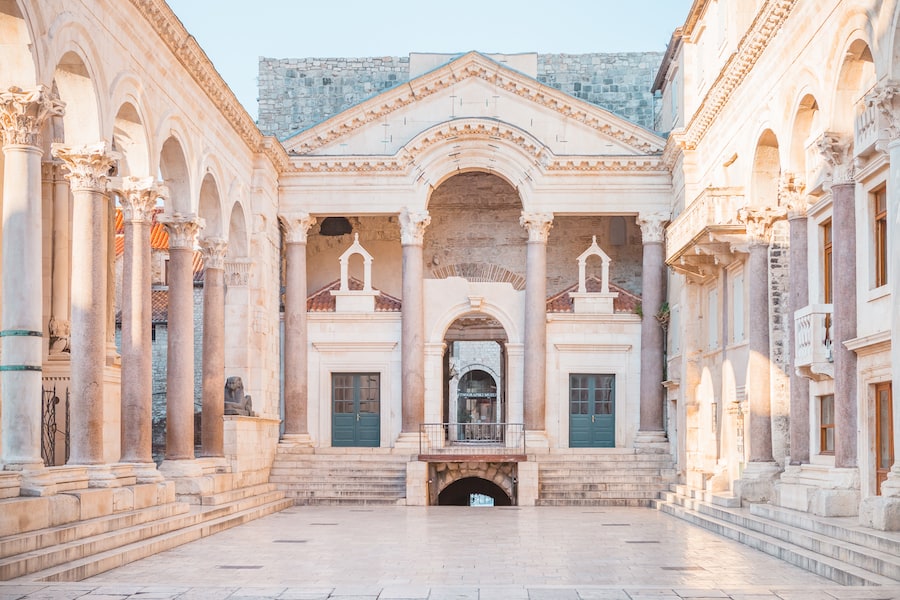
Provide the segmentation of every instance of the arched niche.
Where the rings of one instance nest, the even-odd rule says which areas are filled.
[[[781,165],[778,140],[775,135],[770,129],[766,129],[759,137],[754,155],[752,178],[750,183],[751,197],[751,205],[756,206],[775,206],[778,202],[778,193]]]
[[[144,177],[150,174],[148,139],[142,119],[136,107],[130,101],[122,104],[116,114],[113,126],[113,148],[122,155],[119,161],[119,175]]]
[[[820,115],[820,107],[815,97],[811,94],[806,94],[801,98],[794,116],[789,153],[789,169],[798,174],[803,175],[814,165],[808,163],[808,150],[814,142],[814,138],[823,133]],[[818,153],[813,158],[818,159]]]
[[[849,44],[847,51],[843,55],[843,61],[836,82],[834,109],[829,130],[841,133],[849,133],[853,131],[855,117],[861,108],[861,101],[866,93],[874,86],[876,79],[875,66],[871,50],[865,40],[857,39]]]
[[[248,256],[248,236],[247,225],[243,207],[240,202],[235,202],[232,208],[229,221],[227,256],[231,259],[244,258]]]
[[[178,139],[173,136],[168,138],[163,145],[160,156],[160,174],[162,179],[169,191],[169,197],[167,201],[167,208],[169,212],[176,212],[184,214],[192,213],[191,191],[190,180],[186,158],[181,144]]]
[[[102,139],[101,129],[99,121],[99,105],[94,85],[88,67],[80,56],[73,51],[68,51],[61,57],[54,72],[53,81],[61,99],[66,105],[63,117],[65,132],[65,142],[69,144],[80,144],[93,143]]]
[[[221,205],[218,187],[215,178],[208,172],[204,177],[201,183],[199,201],[199,216],[205,220],[205,226],[202,234],[204,238],[222,238],[224,234],[221,211]]]

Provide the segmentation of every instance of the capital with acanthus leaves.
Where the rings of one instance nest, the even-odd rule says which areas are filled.
[[[522,211],[520,218],[520,225],[525,228],[528,234],[528,242],[535,242],[546,243],[549,236],[549,232],[553,225],[554,213],[544,213],[534,212],[530,213]]]
[[[308,239],[308,232],[311,227],[316,224],[317,218],[310,216],[306,211],[298,211],[287,213],[279,213],[278,218],[284,229],[286,243],[306,243]]]
[[[106,193],[109,177],[121,155],[119,152],[113,151],[110,144],[104,140],[96,143],[77,145],[68,145],[57,143],[52,144],[51,149],[53,156],[62,160],[68,171],[66,175],[72,191],[88,191],[102,193]]]
[[[782,207],[748,207],[750,206],[739,209],[738,214],[738,220],[745,224],[748,237],[751,245],[765,245],[769,243],[771,238],[772,227],[775,222],[786,218],[786,210]]]
[[[636,219],[636,224],[640,226],[642,235],[642,243],[662,243],[665,239],[665,229],[664,225],[669,219],[668,215],[660,213],[649,213],[645,214],[640,214]]]
[[[412,211],[405,207],[401,212],[399,218],[401,233],[401,245],[421,245],[423,242],[425,230],[431,221],[431,217],[427,211]]]

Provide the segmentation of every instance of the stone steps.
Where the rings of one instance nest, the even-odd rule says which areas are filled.
[[[749,546],[844,585],[879,585],[896,584],[900,579],[900,534],[879,532],[858,527],[853,519],[827,519],[787,509],[756,503],[747,508],[722,506],[730,501],[710,502],[708,493],[686,489],[682,486],[673,486],[673,490],[663,494],[656,507],[664,512]]]
[[[23,550],[28,546],[32,549],[5,556],[0,562],[0,580],[21,579],[47,581],[76,581],[200,538],[288,507],[294,503],[281,492],[273,490],[263,491],[258,489],[231,500],[220,499],[217,505],[204,506],[178,502],[90,519],[71,524],[0,539],[0,548],[10,543]]]

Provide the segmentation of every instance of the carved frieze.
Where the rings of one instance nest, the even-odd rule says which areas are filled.
[[[109,189],[119,195],[124,220],[132,222],[148,222],[152,220],[153,211],[159,199],[167,197],[168,193],[167,187],[152,177],[142,177],[129,176],[118,178],[111,178],[109,182]]]
[[[225,261],[227,249],[227,240],[215,237],[201,238],[199,242],[204,269],[212,269],[225,270]]]
[[[549,236],[549,232],[553,225],[553,213],[529,213],[522,211],[520,218],[520,225],[525,228],[528,234],[528,242],[535,242],[546,243]]]
[[[308,232],[311,227],[316,224],[317,218],[310,216],[308,212],[299,211],[291,213],[280,213],[278,217],[284,229],[286,243],[297,243],[306,244],[308,237]]]
[[[233,287],[245,287],[249,285],[250,260],[225,261],[225,280],[227,285]]]
[[[422,245],[424,236],[425,230],[432,220],[427,211],[412,211],[405,207],[401,212],[399,218],[402,245]]]
[[[0,132],[2,132],[3,146],[14,145],[41,146],[40,132],[44,122],[49,117],[63,115],[65,104],[46,86],[40,85],[30,90],[23,90],[17,87],[11,87],[0,93]]]
[[[75,146],[56,143],[52,144],[51,149],[53,156],[62,160],[68,171],[66,175],[72,191],[88,191],[102,193],[106,193],[109,177],[115,166],[117,160],[121,158],[121,154],[112,150],[108,142],[103,141],[95,143]]]
[[[157,220],[165,226],[169,237],[169,249],[194,249],[196,237],[198,233],[205,225],[205,221],[193,214],[187,215],[183,215],[178,213],[160,215]]]

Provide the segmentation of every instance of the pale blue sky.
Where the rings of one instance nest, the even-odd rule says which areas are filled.
[[[406,56],[411,52],[455,53],[476,50],[488,53],[572,53],[634,51],[664,51],[673,30],[682,24],[693,0],[457,0],[436,2],[431,0],[167,0],[189,32],[193,34],[248,112],[256,119],[258,58]]]

